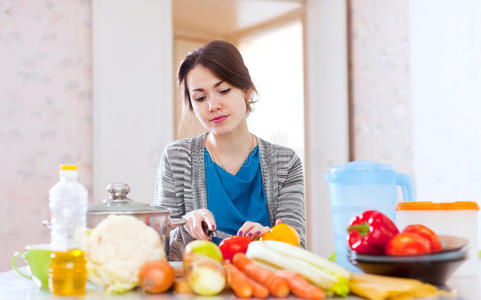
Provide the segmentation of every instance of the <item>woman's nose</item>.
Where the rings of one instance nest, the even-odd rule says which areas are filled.
[[[209,111],[213,112],[214,111],[219,110],[221,108],[221,104],[218,98],[214,96],[212,97],[210,97],[209,104]]]

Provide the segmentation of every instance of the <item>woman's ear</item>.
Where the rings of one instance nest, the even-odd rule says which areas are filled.
[[[247,114],[248,114],[253,111],[253,109],[252,104],[255,102],[254,97],[256,92],[254,88],[250,88],[244,93],[245,95],[246,110]]]
[[[249,88],[246,92],[246,98],[247,96],[246,100],[250,102],[253,100],[254,92],[255,91],[251,88]]]

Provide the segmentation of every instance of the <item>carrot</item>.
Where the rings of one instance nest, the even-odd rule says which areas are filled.
[[[265,298],[269,296],[269,292],[267,288],[257,282],[253,279],[249,277],[247,277],[253,288],[253,296],[256,298]]]
[[[275,274],[280,277],[284,278],[288,283],[291,290],[297,297],[309,299],[315,299],[319,300],[324,298],[324,292],[318,287],[311,284],[303,277],[299,274],[295,272],[284,270],[278,270]]]
[[[231,287],[234,291],[237,296],[241,298],[250,298],[253,292],[253,288],[247,276],[236,268],[235,266],[228,262],[227,261],[224,265],[228,275],[228,280]]]
[[[234,265],[244,272],[250,277],[266,287],[273,296],[278,297],[286,297],[290,292],[288,284],[286,280],[276,275],[272,272],[268,270],[261,266],[257,265],[248,258],[246,256],[244,253],[236,253],[233,258]]]

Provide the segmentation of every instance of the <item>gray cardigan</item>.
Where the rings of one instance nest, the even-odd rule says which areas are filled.
[[[197,137],[173,142],[166,147],[161,159],[155,185],[154,205],[158,205],[172,209],[171,218],[180,218],[190,211],[202,208],[207,208],[207,197],[204,158],[205,133]],[[266,196],[268,212],[271,224],[275,224],[276,218],[281,218],[282,222],[294,227],[299,234],[302,247],[305,247],[305,210],[303,169],[301,161],[294,151],[289,148],[269,143],[257,137],[259,149],[262,179]],[[171,231],[170,238],[170,249],[169,260],[182,260],[184,246],[193,239],[182,226]]]

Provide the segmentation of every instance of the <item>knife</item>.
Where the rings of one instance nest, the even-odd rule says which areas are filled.
[[[229,234],[222,231],[216,230],[210,230],[205,222],[202,222],[202,227],[206,235],[211,238],[214,237],[216,237],[222,239],[230,238],[232,235],[233,234]]]

